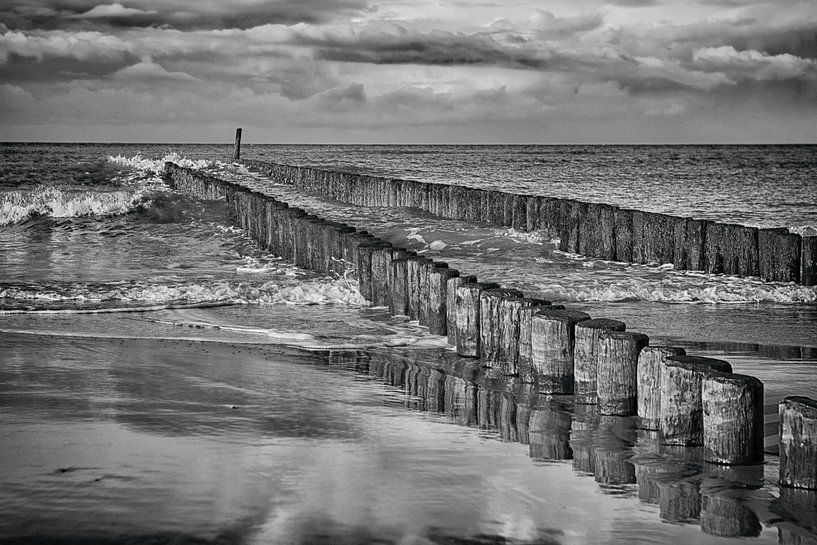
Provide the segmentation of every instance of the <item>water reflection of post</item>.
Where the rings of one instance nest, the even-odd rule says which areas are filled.
[[[466,409],[469,404],[466,401],[468,393],[467,384],[463,378],[452,375],[447,375],[445,379],[444,412],[449,415],[454,423],[461,425],[468,425],[469,420]]]
[[[554,395],[550,396],[540,395],[531,411],[528,430],[529,450],[531,458],[538,460],[568,460],[573,458],[573,451],[570,441],[572,414],[573,396],[565,395]]]
[[[518,408],[519,403],[528,404],[530,393],[532,389],[532,385],[518,384],[514,381],[507,384],[505,390],[501,393],[500,406],[500,431],[503,441],[514,442],[520,442],[520,430],[526,434],[525,441],[528,440],[527,436],[529,428],[530,412],[523,412],[521,416],[527,420],[524,423],[519,421],[520,414]]]
[[[397,355],[392,358],[389,358],[384,365],[383,383],[387,385],[398,388],[403,388],[405,383],[405,374],[408,364],[404,356]]]
[[[773,502],[770,509],[786,521],[778,527],[779,543],[797,545],[817,545],[817,500],[817,491],[793,488],[781,485],[779,499]]]
[[[764,479],[763,466],[725,466],[705,463],[704,478],[701,484],[701,529],[706,533],[718,536],[731,537],[753,537],[759,535],[762,528],[758,517],[746,504],[750,496],[750,491],[761,488]]]
[[[429,368],[415,363],[410,363],[406,371],[405,391],[408,397],[406,402],[408,408],[421,411],[426,410],[426,403]]]
[[[629,459],[633,456],[632,447],[637,439],[636,416],[626,416],[599,415],[599,427],[593,451],[594,460],[595,480],[601,484],[610,485],[636,484],[635,466]]]
[[[529,436],[530,422],[532,414],[532,404],[538,395],[534,392],[533,385],[527,384],[522,384],[519,389],[516,401],[516,414],[517,440],[523,444],[529,444]]]
[[[701,499],[700,494],[701,449],[660,446],[658,431],[638,429],[638,452],[630,461],[635,467],[639,498],[642,502],[660,505],[660,518],[673,522],[685,522],[699,519]]]
[[[368,371],[369,375],[374,378],[379,379],[383,378],[384,368],[384,363],[383,359],[379,357],[375,357],[370,361]]]
[[[700,482],[698,478],[683,478],[679,479],[680,475],[669,476],[655,480],[659,493],[660,518],[673,522],[681,522],[696,521],[700,519],[702,499],[700,489]]]
[[[371,357],[369,353],[363,351],[347,350],[332,350],[328,352],[327,360],[329,365],[338,367],[365,374],[368,374]]]
[[[438,370],[434,369],[429,369],[427,386],[426,391],[425,405],[427,410],[431,412],[443,412],[445,405],[445,385],[446,379],[444,374]]]
[[[570,442],[573,453],[573,469],[578,472],[588,474],[593,474],[595,469],[593,449],[594,449],[594,437],[598,430],[599,418],[596,405],[578,404],[574,408],[573,419],[571,425],[571,435]]]
[[[480,386],[477,393],[478,397],[477,405],[478,415],[477,417],[479,428],[485,430],[494,430],[498,428],[500,406],[499,393],[494,390]]]

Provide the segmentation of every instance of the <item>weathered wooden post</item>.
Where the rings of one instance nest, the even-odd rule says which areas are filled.
[[[790,396],[782,399],[779,405],[779,480],[781,486],[817,490],[817,401],[806,397],[796,396]]]
[[[388,307],[391,299],[391,286],[389,282],[389,272],[392,259],[392,245],[386,241],[385,244],[373,252],[371,259],[372,283],[372,302],[374,306],[383,306]]]
[[[800,282],[804,285],[817,285],[817,236],[803,236],[801,250],[801,265]]]
[[[549,302],[541,299],[520,297],[503,297],[500,301],[499,309],[500,341],[498,355],[499,366],[504,375],[519,375],[518,365],[520,354],[520,339],[522,310],[536,306],[547,306]],[[528,347],[529,345],[529,333],[528,335]]]
[[[404,315],[408,316],[409,309],[408,306],[408,285],[407,268],[408,260],[404,258],[393,259],[390,265],[390,290],[391,298],[389,304],[389,311],[392,316]]]
[[[457,329],[456,325],[457,321],[456,314],[456,293],[459,286],[466,283],[473,283],[477,282],[477,277],[473,275],[453,276],[447,280],[446,295],[446,307],[447,339],[449,345],[457,347]]]
[[[762,462],[764,457],[764,391],[763,384],[757,378],[745,375],[719,373],[715,372],[705,375],[702,385],[702,392],[704,461],[727,465],[748,465]]]
[[[540,310],[532,316],[531,343],[533,366],[538,379],[539,387],[541,393],[566,394],[573,394],[574,382],[574,339],[575,325],[582,321],[591,319],[589,315],[583,312],[568,310]]]
[[[430,275],[436,269],[447,269],[449,264],[442,262],[436,262],[428,258],[421,267],[419,272],[420,288],[419,297],[418,320],[420,325],[428,326],[429,322],[430,306]]]
[[[658,430],[660,426],[661,386],[661,370],[667,357],[686,354],[685,349],[670,347],[648,347],[643,348],[639,356],[637,375],[638,407],[639,427],[648,430]]]
[[[800,281],[802,240],[800,235],[791,233],[785,228],[775,228],[771,229],[758,229],[759,273],[762,279],[769,281],[794,282]]]
[[[447,305],[448,299],[447,292],[449,280],[459,276],[459,271],[446,267],[435,267],[429,271],[428,278],[428,328],[431,335],[447,336]]]
[[[615,238],[615,253],[617,261],[626,262],[633,262],[633,210],[622,208],[616,208],[614,212]]]
[[[421,288],[423,267],[428,260],[421,256],[409,256],[407,266],[407,278],[409,310],[408,316],[412,320],[419,320],[421,300]]]
[[[625,331],[626,325],[622,321],[601,318],[587,320],[577,323],[575,330],[575,350],[574,364],[575,378],[574,391],[576,403],[593,404],[597,403],[597,348],[601,334],[606,331]]]
[[[237,128],[235,134],[235,140],[233,158],[237,162],[240,158],[240,148],[241,144],[242,128]]]
[[[496,283],[483,282],[481,283],[469,283],[460,285],[456,292],[456,303],[457,353],[462,356],[473,357],[479,357],[480,343],[480,295],[483,290],[500,288]]]
[[[494,367],[499,361],[499,352],[501,341],[501,327],[500,304],[502,299],[508,297],[522,297],[522,292],[518,290],[497,288],[498,289],[483,290],[480,295],[480,348],[479,353],[482,366]]]
[[[524,383],[534,383],[536,375],[533,363],[532,346],[531,342],[533,317],[539,310],[564,310],[564,305],[553,305],[547,301],[536,299],[530,299],[534,302],[533,306],[524,307],[520,309],[519,314],[518,354],[516,363],[517,371],[520,381]]]
[[[668,445],[699,446],[703,445],[702,382],[706,374],[712,371],[731,373],[731,365],[725,361],[711,358],[692,356],[679,355],[667,357],[661,371],[661,419],[659,429],[661,442]]]
[[[637,414],[637,368],[639,355],[642,349],[650,344],[647,336],[639,333],[612,331],[606,331],[601,334],[597,349],[597,399],[599,414],[606,415],[631,416]]]
[[[375,280],[372,267],[375,252],[391,247],[390,243],[380,240],[360,244],[357,248],[357,262],[359,283],[359,287],[361,294],[367,301],[374,302]],[[382,287],[377,288],[382,290]]]

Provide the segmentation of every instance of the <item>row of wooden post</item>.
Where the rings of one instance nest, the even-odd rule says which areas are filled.
[[[676,269],[745,276],[757,276],[770,281],[794,282],[809,285],[817,285],[817,236],[802,236],[782,228],[759,228],[628,209],[606,204],[433,183],[388,178],[244,159],[241,163],[259,170],[276,180],[341,201],[366,206],[417,208],[443,218],[484,223],[526,231],[540,231],[559,239],[559,250],[612,261],[639,263],[673,264]]]
[[[588,314],[525,296],[522,292],[471,276],[344,224],[325,220],[259,192],[168,163],[165,171],[176,187],[205,199],[224,194],[230,215],[262,247],[306,269],[341,275],[356,269],[361,295],[376,306],[387,307],[392,315],[403,315],[429,328],[429,333],[446,337],[460,356],[478,359],[480,364],[502,374],[518,376],[520,381],[534,383],[542,394],[575,394],[577,403],[597,403],[599,415],[638,415],[643,429],[657,429],[664,444],[704,447],[704,460],[719,464],[753,464],[763,461],[763,384],[754,377],[734,374],[726,361],[686,355],[681,348],[651,347],[646,335],[626,331],[625,323],[609,319],[591,319]],[[817,489],[817,445],[812,445],[809,437],[817,437],[817,404],[804,398],[786,398],[781,404],[781,484]]]

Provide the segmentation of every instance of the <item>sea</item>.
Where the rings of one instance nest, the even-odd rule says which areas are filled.
[[[560,252],[557,242],[541,234],[437,218],[421,210],[354,206],[290,188],[230,160],[233,145],[0,143],[0,544],[261,544],[386,544],[817,543],[817,495],[777,487],[776,404],[785,395],[817,396],[817,287],[673,269],[671,265],[617,263]],[[547,396],[459,357],[440,337],[429,336],[423,327],[364,301],[353,278],[308,272],[262,250],[228,218],[223,201],[204,201],[175,191],[161,177],[166,160],[267,192],[319,216],[349,224],[466,272],[600,318],[614,318],[649,336],[651,344],[682,347],[690,354],[726,359],[736,371],[762,379],[766,397],[766,462],[758,467],[730,468],[704,464],[697,449],[669,449],[624,417],[604,417],[564,396]],[[479,146],[279,145],[244,144],[242,157],[384,176],[605,202],[638,209],[817,234],[817,146]]]

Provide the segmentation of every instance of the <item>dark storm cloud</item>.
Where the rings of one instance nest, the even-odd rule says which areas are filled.
[[[166,26],[185,30],[200,29],[235,28],[244,29],[266,24],[327,23],[339,17],[370,10],[366,0],[239,0],[228,2],[221,0],[176,0],[172,2],[161,0],[124,0],[104,5],[92,0],[6,0],[0,8],[0,19],[8,28],[26,30],[34,29],[53,30],[57,29],[96,28],[103,24],[112,27],[133,27]]]
[[[398,36],[384,34],[363,36],[356,40],[351,41],[328,38],[323,40],[302,39],[301,44],[316,47],[316,58],[324,60],[376,64],[470,65],[475,64],[505,65],[513,67],[542,68],[546,65],[546,60],[535,53],[520,49],[503,47],[486,35],[467,35],[438,32],[427,34],[409,34]]]

